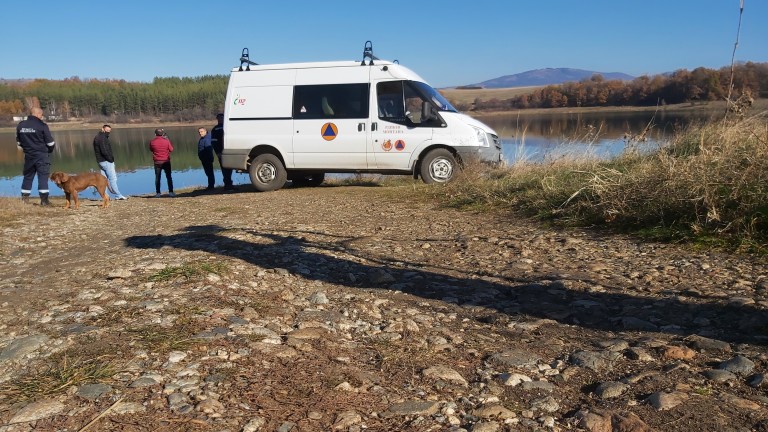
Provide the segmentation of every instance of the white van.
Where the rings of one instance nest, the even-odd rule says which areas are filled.
[[[261,192],[282,188],[288,179],[299,185],[315,186],[322,183],[325,173],[360,173],[411,174],[427,183],[446,182],[454,177],[461,163],[471,158],[492,162],[501,161],[501,145],[497,134],[488,126],[459,112],[438,92],[412,71],[396,63],[380,60],[373,56],[370,42],[366,42],[363,62],[354,61],[258,65],[248,59],[247,49],[243,50],[241,66],[231,71],[225,104],[223,166],[242,172],[248,171],[254,187]]]

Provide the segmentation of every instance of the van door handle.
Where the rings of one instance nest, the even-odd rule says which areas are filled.
[[[358,131],[360,131],[360,132],[365,130],[365,123],[359,123],[358,126]]]
[[[372,122],[371,127],[371,131],[376,131],[377,129],[377,124],[376,122]]]

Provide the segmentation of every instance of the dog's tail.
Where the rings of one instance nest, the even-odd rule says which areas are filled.
[[[110,192],[114,194],[117,194],[117,192],[116,192],[112,189],[112,185],[109,181],[109,179],[107,179],[107,190],[108,188]],[[106,178],[106,176],[102,176],[105,178]]]

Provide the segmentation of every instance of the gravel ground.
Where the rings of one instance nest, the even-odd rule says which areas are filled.
[[[768,354],[768,269],[764,258],[692,250],[686,246],[657,244],[589,230],[554,230],[511,215],[458,212],[414,195],[410,187],[329,186],[255,193],[245,186],[235,193],[182,193],[176,198],[133,197],[101,210],[95,201],[85,201],[80,209],[42,208],[3,198],[0,256],[0,431],[161,430],[240,431],[651,431],[768,431]]]

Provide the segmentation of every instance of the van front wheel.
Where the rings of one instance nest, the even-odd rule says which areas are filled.
[[[287,173],[285,168],[279,158],[272,154],[266,153],[260,155],[253,159],[249,168],[249,173],[251,181],[255,189],[262,192],[273,191],[282,188],[287,180]]]
[[[430,184],[433,183],[446,183],[453,179],[455,171],[458,167],[457,162],[453,154],[449,151],[445,149],[434,149],[427,153],[422,162],[420,168],[420,175],[424,183]]]

